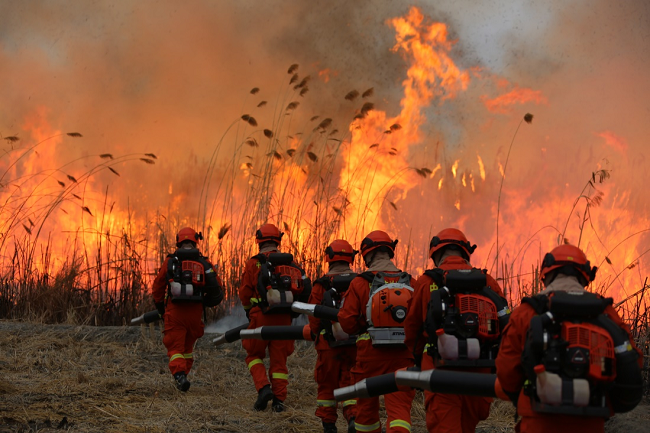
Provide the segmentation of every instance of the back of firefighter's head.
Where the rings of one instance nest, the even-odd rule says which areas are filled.
[[[256,238],[256,242],[261,249],[267,246],[275,246],[276,248],[280,246],[282,237],[283,237],[284,233],[279,231],[278,227],[273,224],[268,223],[262,225],[257,231],[255,236]]]
[[[476,245],[472,245],[467,239],[463,232],[455,228],[446,228],[441,231],[431,239],[430,246],[429,255],[434,262],[435,266],[439,266],[444,257],[453,255],[462,257],[469,262],[471,254],[476,250]]]
[[[375,258],[387,255],[391,260],[394,256],[395,252],[395,248],[398,242],[398,239],[393,241],[387,233],[383,231],[376,230],[368,234],[361,242],[360,250],[366,266],[370,266]]]
[[[558,275],[574,276],[584,288],[594,279],[597,271],[597,267],[591,267],[590,263],[582,250],[576,246],[565,244],[556,247],[550,252],[546,254],[543,260],[540,272],[540,278],[543,284],[547,286],[552,283]]]
[[[358,251],[354,250],[350,243],[341,239],[335,239],[325,250],[325,259],[330,267],[339,263],[348,265],[352,264]]]

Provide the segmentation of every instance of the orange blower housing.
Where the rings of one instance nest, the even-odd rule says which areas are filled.
[[[408,304],[413,292],[410,287],[397,283],[389,283],[386,287],[375,292],[371,298],[370,303],[370,307],[369,324],[375,328],[398,327],[402,328],[408,309]]]

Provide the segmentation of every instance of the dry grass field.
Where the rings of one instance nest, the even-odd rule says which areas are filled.
[[[167,361],[159,327],[97,327],[70,325],[52,325],[3,321],[0,325],[0,432],[235,432],[322,432],[319,420],[315,416],[316,387],[312,377],[315,354],[311,343],[296,342],[296,350],[289,360],[290,386],[285,413],[253,412],[252,405],[256,395],[244,361],[245,354],[239,342],[215,348],[210,342],[216,334],[207,334],[197,344],[195,369],[190,376],[193,385],[187,394],[176,391],[167,368]],[[650,421],[648,406],[641,406],[632,413],[614,418],[608,425],[608,432],[643,432]],[[476,430],[484,433],[513,432],[513,412],[509,403],[496,402],[490,418]],[[422,396],[418,394],[413,410],[413,432],[425,432]],[[338,431],[345,431],[341,422]]]

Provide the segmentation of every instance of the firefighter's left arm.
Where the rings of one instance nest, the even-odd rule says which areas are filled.
[[[487,285],[496,293],[501,297],[504,297],[502,289],[498,283],[491,275],[487,274],[486,277]]]
[[[358,293],[361,286],[359,285],[367,285],[368,281],[360,277],[356,277],[351,283],[348,289],[345,293],[342,300],[342,305],[338,314],[338,320],[344,332],[350,335],[354,335],[358,333],[364,328],[365,322],[365,315],[362,308],[365,307],[365,303],[362,303]]]
[[[502,388],[508,395],[518,395],[524,384],[525,378],[524,372],[521,360],[522,353],[524,349],[525,341],[531,318],[535,315],[533,310],[528,304],[522,304],[514,310],[507,325],[503,331],[499,350],[496,362],[497,377]]]

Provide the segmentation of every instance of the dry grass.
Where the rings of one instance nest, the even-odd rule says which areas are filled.
[[[245,353],[239,342],[217,348],[211,345],[212,334],[208,334],[197,342],[195,368],[190,376],[192,387],[187,394],[176,390],[167,368],[167,359],[159,327],[98,327],[67,325],[50,325],[2,321],[0,325],[0,367],[2,374],[0,385],[0,432],[163,432],[322,432],[320,421],[315,417],[316,387],[312,376],[316,357],[311,343],[296,341],[296,350],[289,360],[290,381],[286,412],[278,414],[267,411],[259,413],[251,410],[256,394],[244,361]],[[514,410],[510,403],[498,401],[493,404],[491,417],[479,425],[477,432],[488,433],[513,432]],[[650,419],[647,406],[641,406],[632,413],[615,417],[607,431],[638,431]],[[422,393],[418,392],[412,411],[414,432],[426,432]],[[344,425],[340,420],[339,431],[344,431]]]

